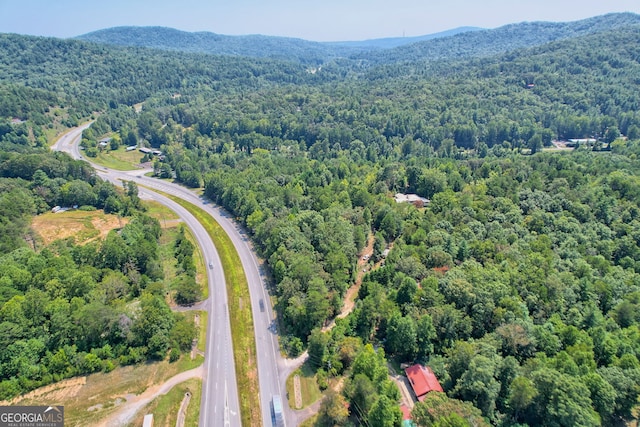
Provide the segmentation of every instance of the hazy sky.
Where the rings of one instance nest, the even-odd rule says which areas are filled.
[[[209,31],[228,35],[259,34],[294,37],[318,41],[359,40],[374,38],[423,35],[463,26],[474,26],[492,28],[511,23],[526,21],[571,21],[612,12],[628,11],[640,14],[640,1],[634,0],[369,0],[116,0],[0,0],[0,32],[50,36],[66,38],[109,27],[126,25],[145,26],[165,26],[187,31]]]

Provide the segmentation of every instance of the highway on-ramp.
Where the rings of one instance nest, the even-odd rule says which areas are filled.
[[[284,388],[288,369],[286,360],[280,355],[274,315],[264,280],[263,272],[246,233],[226,212],[186,188],[176,184],[144,176],[148,170],[116,171],[93,164],[101,177],[120,184],[122,180],[134,181],[138,184],[141,197],[151,197],[165,204],[172,201],[148,189],[158,190],[178,197],[203,209],[215,219],[229,236],[239,255],[249,286],[255,333],[262,419],[265,426],[271,426],[271,403],[274,395],[281,396],[289,425],[295,425],[295,417],[288,407]],[[229,419],[231,425],[240,425],[238,395],[235,377],[229,319],[226,303],[227,299],[225,283],[219,259],[214,249],[203,249],[203,255],[207,261],[212,260],[213,266],[209,279],[210,295],[207,306],[209,311],[208,342],[205,358],[206,365],[201,408],[200,426],[224,426]],[[54,145],[54,149],[67,152],[74,158],[87,160],[82,156],[78,147],[82,133],[91,123],[72,129]],[[200,225],[189,224],[199,242],[207,240],[206,245],[212,241]],[[229,408],[229,418],[218,418],[221,408]],[[217,373],[221,366],[226,367],[224,375]],[[247,391],[240,390],[240,394]]]

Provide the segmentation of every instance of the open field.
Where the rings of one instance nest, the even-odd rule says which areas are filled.
[[[123,145],[116,150],[112,151],[110,150],[106,150],[99,152],[98,156],[91,159],[91,161],[102,166],[121,171],[134,170],[140,162],[144,155],[137,150],[127,152]]]
[[[184,354],[178,362],[172,363],[165,361],[118,368],[109,373],[98,373],[83,377],[78,377],[52,384],[33,391],[24,396],[13,400],[11,405],[65,405],[65,427],[85,427],[95,425],[99,423],[108,416],[116,412],[119,406],[150,388],[161,384],[178,373],[192,369],[202,364],[203,360],[201,356],[192,361]]]
[[[93,240],[102,239],[107,235],[110,230],[120,228],[128,223],[128,219],[110,214],[105,214],[103,210],[89,211],[70,210],[68,211],[55,213],[49,212],[34,217],[32,223],[32,227],[38,234],[45,246],[56,240],[74,237],[76,244],[85,244]]]
[[[174,227],[179,217],[174,211],[158,202],[154,201],[146,201],[146,200],[142,202],[147,209],[146,214],[157,219],[160,223],[161,227],[165,228],[168,227]]]

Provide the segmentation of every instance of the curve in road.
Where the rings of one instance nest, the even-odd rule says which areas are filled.
[[[184,208],[170,199],[146,188],[142,187],[138,190],[141,198],[155,200],[175,211],[191,230],[201,248],[203,257],[214,266],[208,273],[209,298],[205,303],[205,307],[209,313],[207,329],[207,344],[203,377],[203,385],[200,421],[200,426],[240,426],[239,403],[231,339],[231,331],[226,301],[227,301],[225,280],[220,260],[210,237],[199,221]],[[51,148],[55,150],[66,152],[76,159],[86,160],[80,153],[78,146],[83,130],[90,126],[91,122],[76,128],[65,134]],[[119,171],[111,170],[89,162],[94,167],[101,178],[122,186],[122,180],[137,181],[138,177]]]

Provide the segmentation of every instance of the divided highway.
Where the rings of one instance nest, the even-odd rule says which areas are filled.
[[[239,255],[249,286],[255,333],[262,419],[265,426],[270,426],[272,421],[271,404],[273,396],[282,396],[289,425],[294,425],[292,412],[287,409],[284,386],[286,378],[286,363],[279,353],[274,317],[260,266],[247,235],[226,213],[184,187],[175,184],[144,176],[148,170],[138,170],[125,172],[113,170],[92,164],[100,177],[120,185],[122,180],[134,181],[139,185],[140,197],[153,199],[175,210],[192,231],[202,249],[208,267],[210,261],[214,267],[209,269],[209,298],[206,303],[206,308],[209,313],[209,322],[207,326],[207,346],[205,354],[205,372],[199,426],[240,426],[238,393],[235,374],[225,280],[219,258],[210,238],[202,226],[190,213],[173,201],[151,190],[157,190],[178,197],[203,209],[213,217],[230,237]],[[78,147],[82,133],[92,123],[87,123],[63,135],[53,146],[54,150],[68,152],[73,158],[87,160],[81,154]]]

